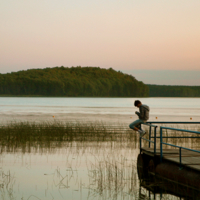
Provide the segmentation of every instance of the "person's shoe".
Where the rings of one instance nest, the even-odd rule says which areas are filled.
[[[142,130],[141,129],[140,136],[141,137],[143,137],[146,133],[146,131]]]

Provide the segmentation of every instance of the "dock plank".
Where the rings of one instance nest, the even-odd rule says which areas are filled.
[[[182,152],[181,150],[182,156],[191,156],[196,157],[194,156],[200,157],[200,153],[195,152],[186,150],[182,150]],[[178,156],[179,154],[179,149],[163,149],[163,154],[174,154],[174,156]],[[154,156],[154,149],[152,148],[142,148],[141,147],[142,151],[146,151],[153,154]],[[160,149],[156,149],[156,155],[160,155]]]
[[[198,159],[195,158],[197,157],[182,157],[181,161],[183,165],[194,165],[195,163],[195,165],[199,164],[200,166],[200,158]],[[179,157],[171,157],[167,156],[166,158],[164,155],[163,159],[164,159],[178,163],[180,162]]]
[[[194,169],[200,171],[200,153],[195,152],[186,150],[182,150],[181,152],[182,156],[181,162],[183,166],[186,166],[192,169]],[[163,159],[172,162],[179,164],[180,162],[179,153],[179,149],[163,149]],[[141,150],[142,152],[149,155],[153,157],[154,155],[154,149],[152,148],[142,147]],[[156,156],[160,157],[160,149],[156,149]]]
[[[200,165],[188,165],[186,166],[192,169],[194,169],[200,171]]]

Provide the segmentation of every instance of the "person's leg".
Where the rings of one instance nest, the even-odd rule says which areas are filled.
[[[137,131],[140,129],[138,127],[143,121],[139,119],[135,121],[130,124],[129,127],[134,130]]]
[[[145,131],[141,130],[137,127],[141,126],[139,125],[143,123],[143,122],[144,121],[139,119],[135,121],[130,124],[129,127],[134,130],[139,132],[141,137],[146,133]]]

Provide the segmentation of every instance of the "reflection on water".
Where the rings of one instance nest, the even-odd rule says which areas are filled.
[[[110,197],[117,197],[114,199],[121,199],[121,195],[130,196],[130,194],[125,195],[125,187],[126,189],[126,194],[129,190],[129,186],[125,184],[132,181],[131,176],[130,175],[134,173],[134,180],[131,187],[136,191],[138,186],[136,172],[134,167],[136,163],[134,159],[138,153],[138,150],[129,148],[128,152],[123,148],[121,148],[117,145],[105,142],[101,144],[89,143],[79,144],[79,142],[75,142],[65,147],[65,143],[61,148],[56,147],[52,148],[46,148],[41,151],[34,150],[28,153],[24,153],[16,151],[12,153],[3,152],[1,155],[1,178],[0,182],[1,186],[1,199],[27,199],[34,196],[40,199],[66,199],[66,197],[70,199],[89,199],[100,198],[105,199],[106,191],[111,191]],[[106,186],[108,178],[107,174],[110,178],[110,184]],[[120,196],[117,192],[121,192]],[[131,170],[131,174],[128,172]]]
[[[155,194],[151,191],[143,184],[140,184],[137,174],[136,160],[139,153],[138,147],[127,142],[122,144],[120,141],[93,142],[75,142],[63,142],[57,146],[54,142],[48,147],[41,147],[36,145],[29,148],[28,152],[24,151],[22,152],[19,146],[11,151],[6,152],[5,147],[0,157],[0,185],[1,199],[56,199],[113,199],[117,200],[126,199],[148,199],[150,194],[151,199],[160,199],[160,195],[164,199],[179,199],[175,193],[166,194],[166,191],[161,194],[157,191]]]

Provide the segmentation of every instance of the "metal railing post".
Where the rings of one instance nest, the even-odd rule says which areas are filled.
[[[156,131],[157,127],[154,127],[154,156],[156,153]]]
[[[140,138],[140,153],[141,155],[141,151],[142,143],[141,145],[142,141],[141,136]],[[141,129],[141,123],[139,126],[139,129]]]
[[[182,151],[181,153],[182,148],[180,146],[179,151],[179,159],[180,165],[178,166],[180,166],[179,168],[181,171],[182,167]]]
[[[162,158],[163,154],[162,149],[162,127],[160,127],[160,162],[162,162]]]
[[[149,140],[151,140],[151,126],[149,128]],[[149,149],[151,146],[151,142],[149,142]],[[149,124],[151,125],[151,123]]]

